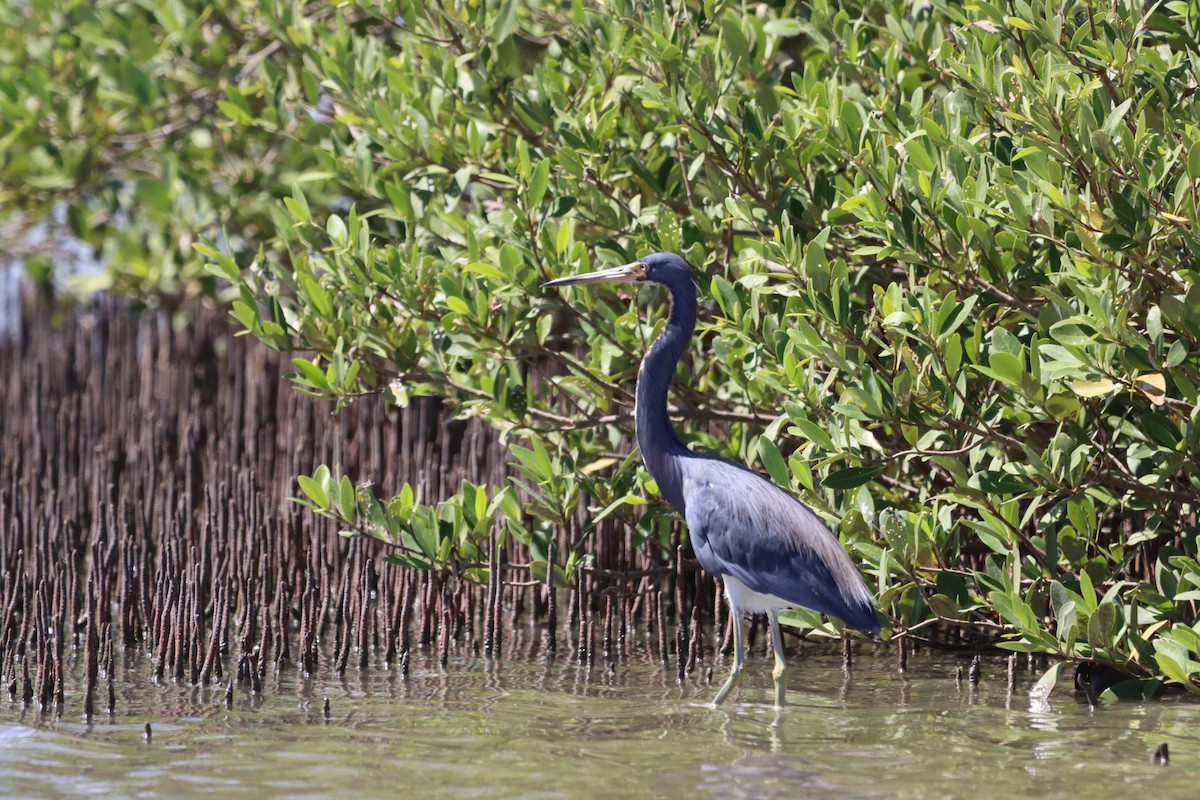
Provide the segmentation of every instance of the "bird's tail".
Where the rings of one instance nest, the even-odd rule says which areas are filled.
[[[854,592],[849,596],[842,594],[844,608],[840,611],[832,612],[837,616],[849,627],[871,634],[878,634],[881,629],[873,599],[865,587],[860,585],[859,590]]]

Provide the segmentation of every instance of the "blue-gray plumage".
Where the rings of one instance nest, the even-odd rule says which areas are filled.
[[[752,470],[722,457],[689,451],[669,422],[666,397],[678,363],[691,338],[696,324],[697,284],[689,265],[676,254],[658,253],[621,267],[550,281],[545,286],[607,282],[654,283],[666,286],[672,303],[666,328],[645,354],[638,375],[635,412],[637,437],[642,458],[666,500],[685,517],[696,558],[707,572],[721,578],[734,618],[735,664],[713,704],[722,702],[739,681],[745,661],[741,620],[745,613],[767,613],[776,659],[774,674],[776,705],[782,706],[784,697],[784,657],[776,610],[796,605],[841,618],[847,625],[873,634],[880,630],[872,599],[859,573],[835,537],[812,512],[795,497]]]

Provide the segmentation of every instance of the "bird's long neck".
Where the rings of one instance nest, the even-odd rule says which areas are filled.
[[[683,511],[682,482],[675,464],[680,454],[689,452],[670,423],[667,407],[667,395],[679,361],[693,334],[696,321],[696,291],[689,280],[685,286],[669,286],[671,307],[666,328],[648,350],[641,364],[637,383],[635,417],[637,437],[643,460],[665,498],[678,510]]]

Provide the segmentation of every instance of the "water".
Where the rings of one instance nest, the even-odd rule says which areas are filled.
[[[51,721],[6,700],[0,701],[0,793],[18,797],[375,797],[586,798],[1005,797],[1194,797],[1200,758],[1200,706],[1181,697],[1089,709],[1064,681],[1046,704],[1028,698],[1037,675],[1020,670],[1015,693],[1007,692],[1004,659],[986,660],[980,685],[955,681],[955,671],[967,663],[939,653],[912,658],[907,675],[898,675],[891,651],[859,654],[848,678],[836,652],[810,649],[792,657],[787,709],[778,714],[770,706],[770,661],[755,654],[739,695],[720,709],[705,707],[724,674],[720,664],[711,686],[702,669],[680,686],[672,671],[642,659],[608,673],[598,666],[590,675],[563,656],[550,665],[472,658],[452,659],[447,671],[418,653],[408,678],[380,669],[302,680],[293,668],[268,677],[261,697],[240,689],[228,709],[221,689],[118,683],[118,714],[88,725],[72,714],[81,700],[69,694],[63,718]],[[1170,766],[1151,766],[1148,758],[1160,741],[1170,744]],[[149,670],[134,658],[118,671],[140,680]]]

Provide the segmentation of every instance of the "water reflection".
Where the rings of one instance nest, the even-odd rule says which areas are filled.
[[[712,709],[708,670],[723,671],[725,664],[703,664],[681,684],[663,664],[635,656],[597,663],[591,671],[569,656],[529,662],[481,657],[458,658],[442,669],[433,653],[414,656],[407,676],[397,669],[300,676],[292,669],[268,673],[260,696],[239,688],[229,709],[223,687],[137,686],[130,679],[146,671],[131,654],[118,683],[120,715],[87,723],[48,716],[0,700],[0,782],[8,795],[43,796],[79,793],[155,796],[204,793],[225,796],[310,796],[647,797],[983,797],[1094,795],[1153,791],[1156,797],[1191,797],[1194,791],[1200,707],[1179,699],[1091,708],[1075,699],[1066,681],[1052,697],[1026,700],[1038,674],[1020,671],[1010,691],[1002,659],[986,665],[979,684],[954,679],[961,661],[940,655],[910,658],[907,673],[899,674],[890,653],[860,655],[851,671],[842,670],[839,653],[809,648],[790,673],[787,709],[770,708],[770,661],[756,655],[737,701]],[[1149,765],[1149,756],[1161,741],[1169,742],[1173,761],[1166,769]],[[141,732],[147,720],[155,732],[148,743]]]

